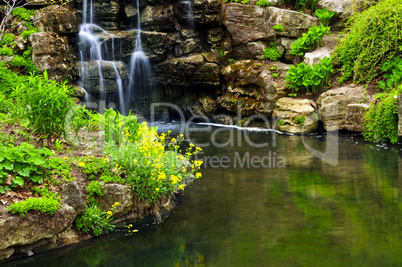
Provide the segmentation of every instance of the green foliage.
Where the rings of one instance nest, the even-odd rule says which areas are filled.
[[[284,29],[283,25],[274,25],[273,28],[276,32],[277,31],[283,32],[284,30]]]
[[[242,0],[241,3],[243,4],[247,4],[251,1],[249,0]]]
[[[402,50],[402,2],[398,0],[382,0],[376,5],[360,13],[357,13],[350,17],[346,27],[344,36],[340,43],[336,48],[335,53],[336,60],[341,67],[342,75],[340,83],[352,77],[356,82],[369,82],[379,74],[381,65],[386,61],[399,56]]]
[[[292,4],[294,5],[296,10],[305,11],[306,8],[310,7],[310,8],[313,12],[315,9],[315,4],[320,0],[282,0],[279,2],[286,4]]]
[[[379,88],[380,88],[385,91],[385,90],[394,88],[394,86],[400,85],[402,82],[402,58],[394,58],[392,59],[384,62],[380,70],[384,72],[383,77],[386,78],[386,81],[383,80],[379,81]]]
[[[7,47],[4,47],[0,48],[0,55],[12,56],[13,54],[13,50],[11,48]]]
[[[272,73],[272,77],[276,79],[279,77],[277,73]]]
[[[24,143],[20,146],[15,147],[13,146],[0,146],[0,190],[4,191],[3,186],[7,189],[13,188],[24,185],[25,181],[31,181],[40,184],[43,182],[43,178],[47,177],[47,171],[53,167],[49,157],[53,155],[51,151],[45,148],[41,149],[36,149],[31,144]],[[12,177],[11,185],[6,185],[9,177]]]
[[[6,33],[3,38],[0,42],[0,46],[10,45],[14,43],[15,38],[14,34],[8,33]]]
[[[43,214],[47,213],[51,215],[60,208],[60,204],[58,200],[53,198],[45,197],[41,197],[43,198],[29,198],[23,201],[17,202],[15,202],[8,207],[6,209],[14,214],[19,212],[20,217],[22,217],[30,210],[36,210],[42,213]]]
[[[291,49],[291,53],[300,57],[304,57],[305,53],[309,52],[311,49],[316,48],[322,45],[322,40],[324,36],[331,29],[328,27],[326,27],[322,25],[318,26],[314,26],[310,27],[307,34],[303,33],[303,36],[293,43],[292,42]]]
[[[17,68],[22,67],[26,69],[28,73],[38,74],[40,72],[34,64],[31,58],[25,58],[21,56],[16,55],[9,64],[10,66],[17,67]]]
[[[285,125],[285,120],[284,122],[281,118],[278,123],[281,125]]]
[[[95,197],[97,196],[102,197],[103,195],[102,188],[101,190],[101,185],[99,181],[91,181],[88,185],[86,189],[86,190],[88,194],[86,199],[90,206],[91,205],[98,205],[98,204]]]
[[[285,81],[291,82],[286,86],[288,86],[296,91],[301,90],[309,92],[311,88],[312,92],[316,92],[319,90],[324,89],[324,87],[328,82],[333,71],[333,66],[330,58],[326,57],[322,59],[320,63],[316,64],[311,67],[303,62],[297,65],[296,67],[291,65],[288,73],[286,77],[285,76]]]
[[[33,33],[40,32],[36,30],[29,30],[27,31],[23,31],[20,35],[21,37],[26,38],[33,34]]]
[[[22,20],[29,21],[31,20],[31,16],[35,15],[34,14],[34,10],[28,10],[22,7],[18,7],[13,10],[12,11],[12,15],[17,17]]]
[[[391,92],[379,93],[375,95],[375,100],[371,103],[364,116],[363,133],[364,139],[375,142],[384,142],[389,141],[392,143],[396,143],[398,140],[398,120],[397,97],[398,95],[402,94],[402,87],[400,86],[399,88],[392,91]]]
[[[266,0],[260,0],[256,2],[256,5],[260,7],[267,7],[269,6],[269,2]]]
[[[325,27],[329,26],[330,21],[333,16],[334,14],[335,16],[336,11],[328,11],[328,8],[324,8],[326,9],[318,9],[315,11],[315,15],[319,18],[323,26],[324,25]]]
[[[95,236],[99,236],[105,230],[111,231],[116,227],[110,223],[112,219],[107,212],[99,210],[97,206],[93,205],[94,206],[87,206],[82,216],[78,217],[75,221],[76,228],[84,232],[88,232],[92,231]]]
[[[303,116],[299,116],[301,117],[297,117],[292,121],[296,124],[302,124],[300,125],[304,124],[306,118]]]
[[[117,110],[117,112],[112,109],[106,109],[104,114],[91,114],[92,119],[100,125],[101,129],[104,129],[105,133],[105,140],[107,144],[115,144],[119,145],[123,140],[126,133],[129,133],[132,139],[134,139],[130,141],[135,141],[141,137],[141,136],[136,133],[139,131],[139,126],[137,117],[131,114],[131,110],[129,115],[125,116],[121,115]]]
[[[23,58],[27,59],[30,58],[31,58],[32,52],[32,46],[29,46],[26,51],[23,52]]]
[[[275,61],[282,57],[282,55],[278,49],[276,48],[277,44],[270,41],[269,48],[265,49],[264,52],[264,59],[267,59]]]
[[[43,75],[34,76],[34,75],[29,76],[26,82],[20,85],[16,91],[16,97],[18,97],[23,107],[25,108],[24,115],[29,121],[29,126],[32,126],[34,130],[40,134],[47,135],[53,134],[58,135],[65,133],[65,120],[68,113],[74,103],[70,96],[73,94],[71,86],[66,85],[66,82],[58,83],[49,79],[46,70]]]
[[[229,57],[228,62],[230,64],[232,64],[236,61],[234,59],[230,58]]]

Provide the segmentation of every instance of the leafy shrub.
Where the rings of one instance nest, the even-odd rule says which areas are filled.
[[[243,4],[247,4],[251,1],[249,0],[242,0],[241,3]]]
[[[326,9],[318,9],[315,11],[315,15],[319,18],[323,26],[327,27],[328,26],[329,26],[330,21],[333,16],[334,14],[335,16],[336,11],[328,11],[328,8],[324,8]]]
[[[307,34],[303,33],[303,36],[293,43],[292,42],[291,49],[291,53],[300,57],[304,57],[305,53],[309,52],[311,49],[316,48],[322,45],[322,40],[324,36],[331,29],[328,27],[326,27],[322,25],[318,26],[314,26],[310,27]]]
[[[379,80],[379,87],[383,90],[391,89],[395,86],[400,85],[402,82],[402,58],[394,58],[392,59],[384,62],[380,70],[384,72],[383,78],[386,78],[386,81],[381,80],[380,82]]]
[[[264,52],[264,59],[267,59],[275,61],[282,57],[282,55],[278,49],[276,48],[277,44],[272,42],[270,42],[269,48],[265,49]]]
[[[291,82],[286,86],[288,86],[296,91],[301,90],[308,92],[312,89],[312,92],[316,92],[319,90],[324,89],[324,87],[328,82],[333,71],[333,66],[330,58],[324,57],[320,63],[316,64],[311,67],[303,62],[297,65],[296,67],[291,65],[288,73],[286,77],[285,76],[285,81]]]
[[[43,214],[48,213],[51,215],[60,208],[60,204],[58,200],[53,198],[44,197],[40,198],[29,198],[23,201],[17,202],[15,202],[8,207],[6,209],[14,214],[19,212],[20,217],[22,217],[30,210],[36,210],[42,213]]]
[[[357,13],[350,17],[346,27],[344,36],[340,43],[336,48],[335,53],[336,60],[341,67],[342,75],[340,83],[352,77],[356,82],[369,82],[379,74],[379,69],[384,62],[400,55],[402,48],[402,39],[401,35],[402,29],[402,2],[398,0],[382,0],[376,5],[360,13]]]
[[[88,185],[86,189],[87,193],[88,193],[87,198],[86,197],[88,203],[91,205],[96,205],[98,204],[95,198],[97,196],[102,197],[103,195],[102,188],[101,190],[101,185],[99,181],[91,181]]]
[[[99,236],[105,230],[111,231],[116,227],[109,222],[113,219],[107,214],[107,212],[99,210],[97,206],[87,206],[84,213],[74,221],[77,229],[84,232],[88,232],[92,231],[95,236]]]
[[[131,114],[131,110],[128,116],[124,116],[117,112],[112,109],[106,109],[104,114],[91,114],[92,119],[97,123],[98,123],[101,129],[104,129],[105,133],[105,140],[107,144],[115,144],[119,145],[123,141],[125,133],[128,132],[133,140],[130,141],[135,141],[141,137],[141,136],[136,133],[139,131],[139,126],[137,117]]]
[[[12,10],[12,15],[18,17],[18,18],[26,21],[30,21],[32,16],[34,15],[34,10],[28,10],[22,7],[18,7]]]
[[[269,2],[266,0],[260,0],[256,2],[256,5],[260,7],[267,7],[269,6]]]
[[[284,29],[283,25],[274,25],[273,28],[276,32],[277,31],[283,32],[284,30]]]
[[[25,108],[24,115],[29,121],[29,125],[40,134],[49,135],[53,134],[58,135],[65,133],[65,121],[67,114],[73,105],[73,101],[70,97],[73,93],[72,88],[65,83],[67,82],[58,83],[49,79],[46,70],[43,75],[34,76],[34,75],[29,76],[27,81],[20,86],[16,92],[16,97],[20,98],[21,103]]]
[[[23,56],[19,56],[17,55],[10,61],[9,65],[15,67],[22,67],[26,69],[28,73],[37,74],[40,72],[34,64],[31,58],[24,58]]]
[[[14,34],[8,33],[6,33],[3,38],[0,42],[0,46],[10,45],[14,42],[15,38]]]
[[[56,158],[51,158],[54,153],[50,150],[45,148],[39,149],[35,149],[34,146],[23,142],[21,145],[16,147],[12,146],[0,146],[0,193],[4,193],[4,189],[9,190],[18,186],[23,186],[26,181],[41,184],[44,178],[47,178],[52,170],[60,171],[60,172],[66,168],[65,164],[60,163]],[[10,185],[6,184],[8,182],[9,176],[12,178]]]
[[[13,50],[11,48],[7,47],[2,47],[0,50],[0,55],[12,56],[13,54]]]
[[[396,143],[398,140],[398,119],[397,100],[397,96],[402,93],[402,87],[400,87],[390,92],[380,93],[375,95],[375,100],[371,103],[364,116],[363,133],[364,138],[369,141],[380,142],[384,142],[389,141],[392,143]]]
[[[39,32],[35,30],[29,30],[27,31],[23,31],[20,35],[21,37],[26,38],[33,34],[34,33]]]
[[[0,62],[0,92],[7,94],[9,93],[26,80],[26,76],[21,76],[16,73],[11,71],[5,67],[5,63],[4,62]]]

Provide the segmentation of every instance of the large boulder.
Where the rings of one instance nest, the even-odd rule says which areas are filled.
[[[119,23],[121,19],[121,7],[118,1],[95,1],[94,8],[94,16],[95,20],[94,23],[102,27],[103,29],[108,30],[117,30],[119,26]],[[89,19],[87,19],[87,24],[89,21]],[[89,11],[88,14],[89,16]]]
[[[29,211],[24,217],[20,217],[18,214],[10,216],[6,209],[0,211],[0,235],[2,239],[0,243],[0,251],[5,249],[23,245],[31,244],[37,241],[53,237],[55,235],[64,231],[70,227],[76,217],[76,213],[73,207],[66,205],[64,205],[52,215],[43,215],[36,211]]]
[[[367,101],[364,93],[365,89],[361,86],[353,86],[348,85],[335,89],[333,89],[323,93],[319,98],[317,102],[320,112],[324,127],[328,131],[332,131],[341,130],[345,129],[345,119],[349,104],[358,104]]]
[[[73,9],[63,6],[52,5],[39,10],[35,11],[34,19],[35,21],[34,25],[42,32],[54,32],[62,35],[64,34],[77,33],[79,30],[79,24],[81,19],[79,15],[77,10]]]
[[[199,86],[216,87],[220,85],[219,68],[217,63],[208,61],[202,54],[195,54],[190,56],[182,58],[175,58],[164,61],[154,67],[154,77],[157,83],[170,86],[184,86],[186,87]]]
[[[299,12],[273,7],[266,7],[264,8],[256,6],[231,3],[223,5],[223,16],[222,20],[232,38],[235,45],[258,41],[271,41],[275,40],[277,36],[283,36],[295,38],[301,37],[302,33],[306,33],[310,27],[316,25],[317,27],[320,23],[319,19]],[[283,32],[274,31],[273,26],[275,25],[281,25],[285,28]]]
[[[275,106],[276,101],[280,98],[286,96],[286,88],[282,79],[286,74],[290,66],[278,62],[266,64],[262,61],[244,60],[239,60],[223,69],[222,74],[224,78],[226,86],[222,96],[218,97],[218,105],[222,108],[230,112],[237,112],[240,110],[242,116],[249,116],[255,114],[266,116],[271,115]],[[279,75],[275,79],[273,75]]]
[[[368,104],[349,104],[347,107],[347,111],[345,119],[345,129],[349,131],[362,132],[363,130],[364,114],[365,116],[366,111],[369,106]]]
[[[312,105],[311,100],[305,99],[297,99],[286,97],[280,99],[276,102],[275,109],[272,115],[275,117],[277,127],[280,131],[297,134],[298,133],[303,133],[314,132],[318,127],[318,115],[316,111],[315,105],[316,104]]]
[[[222,1],[218,0],[188,0],[186,1],[178,1],[177,7],[178,9],[176,13],[177,17],[182,24],[187,24],[188,27],[193,28],[197,27],[197,25],[207,25],[211,26],[219,23],[219,18],[221,7]]]
[[[32,44],[32,59],[36,67],[41,71],[47,70],[49,77],[59,82],[67,79],[71,81],[76,79],[75,65],[73,51],[69,45],[67,37],[63,37],[53,32],[41,32],[32,34],[29,38]]]
[[[111,210],[113,206],[115,206],[113,212],[113,217],[116,218],[120,217],[126,214],[133,208],[134,202],[134,196],[130,186],[126,185],[116,184],[104,184],[101,186],[103,197],[99,198],[98,203],[99,201],[99,209],[106,211]],[[119,203],[117,206],[114,205],[116,202]]]

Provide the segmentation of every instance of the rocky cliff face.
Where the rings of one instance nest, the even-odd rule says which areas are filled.
[[[96,2],[93,13],[93,24],[90,30],[98,40],[102,53],[102,60],[81,62],[78,50],[79,40],[78,34],[83,17],[90,18],[90,9],[83,13],[86,1],[77,1],[74,8],[64,8],[61,15],[54,14],[41,18],[35,25],[45,32],[32,35],[34,63],[42,70],[47,69],[51,76],[58,80],[69,79],[93,95],[106,94],[114,106],[118,106],[118,79],[125,89],[130,82],[130,61],[137,44],[139,22],[140,20],[142,48],[151,65],[149,88],[152,101],[169,102],[180,105],[187,116],[203,116],[211,119],[221,111],[230,116],[247,116],[257,115],[271,117],[277,101],[288,94],[283,80],[289,68],[287,64],[298,63],[299,59],[290,54],[291,44],[311,27],[321,24],[318,18],[295,11],[282,9],[278,1],[270,0],[270,7],[258,7],[253,0],[246,4],[230,3],[220,0],[170,1],[144,0],[137,3],[124,0],[116,1],[104,0]],[[326,0],[318,2],[318,8],[328,8],[337,12],[330,24],[341,26],[342,21],[351,14],[347,11],[352,1],[338,1]],[[271,43],[275,43],[282,56],[277,62],[264,61],[263,52]],[[324,53],[318,51],[306,57],[306,62],[312,63],[329,54],[333,49],[335,41],[330,38]],[[327,119],[325,103],[318,112],[323,112],[322,119]],[[283,25],[283,31],[274,30],[274,25]],[[99,80],[104,80],[101,87]],[[324,122],[325,127],[331,123]],[[161,112],[167,114],[166,110]]]

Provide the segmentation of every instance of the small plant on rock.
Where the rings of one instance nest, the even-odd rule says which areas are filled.
[[[270,5],[268,1],[266,0],[260,0],[256,2],[256,5],[260,7],[268,7]]]
[[[282,55],[278,49],[277,48],[277,44],[270,41],[269,48],[265,49],[264,52],[264,59],[269,60],[275,61],[282,57]]]

